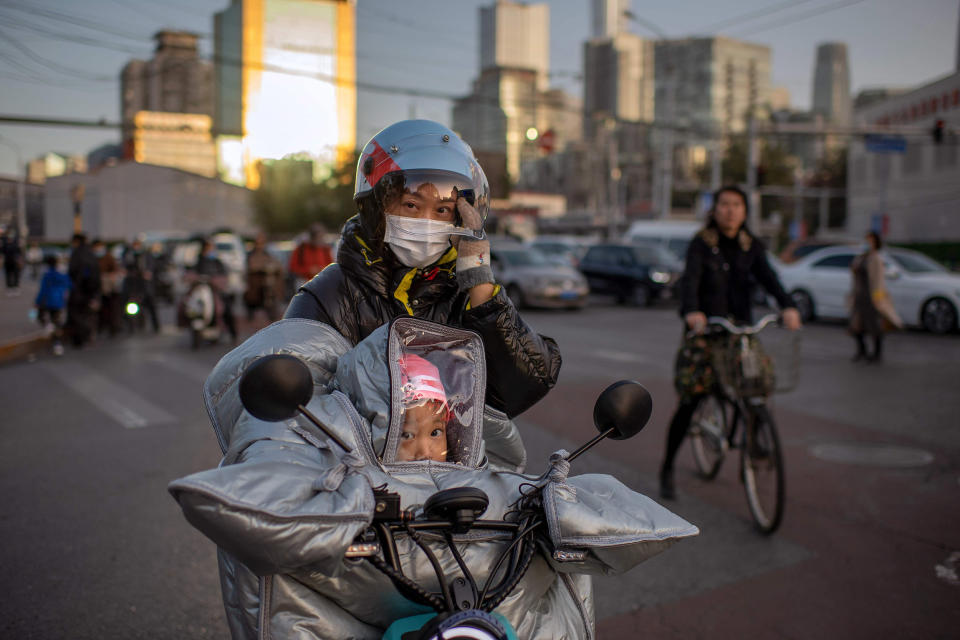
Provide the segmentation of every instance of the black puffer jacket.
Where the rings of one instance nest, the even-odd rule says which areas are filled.
[[[739,322],[751,322],[751,277],[776,299],[781,309],[794,306],[790,297],[784,290],[776,274],[769,264],[763,244],[743,227],[734,238],[724,237],[714,225],[710,224],[696,235],[688,248],[684,273],[680,284],[681,316],[698,310],[708,316],[731,316]]]
[[[285,313],[285,318],[306,318],[322,321],[334,327],[354,345],[383,324],[398,316],[408,315],[477,332],[484,341],[488,371],[487,403],[513,417],[526,410],[543,397],[556,382],[561,364],[559,349],[553,339],[536,334],[520,317],[513,305],[502,290],[490,300],[476,308],[467,309],[467,293],[458,291],[455,271],[456,253],[453,248],[432,266],[424,269],[412,269],[397,263],[389,251],[377,252],[372,244],[363,239],[359,220],[355,216],[345,224],[336,263],[330,265],[301,288],[291,301]]]

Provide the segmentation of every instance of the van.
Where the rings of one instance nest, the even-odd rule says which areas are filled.
[[[681,264],[685,261],[687,249],[694,235],[702,228],[703,224],[695,221],[678,221],[646,220],[632,223],[625,235],[626,242],[658,246],[670,252]]]

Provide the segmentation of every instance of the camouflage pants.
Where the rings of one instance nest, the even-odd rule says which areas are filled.
[[[717,335],[711,336],[701,335],[685,336],[676,356],[674,385],[682,403],[687,403],[711,391],[720,383],[730,384],[743,396],[767,396],[773,392],[775,385],[774,362],[764,351],[759,341],[753,336],[748,337],[746,355],[735,342],[739,339],[735,336]],[[753,357],[753,363],[745,363],[745,357]]]

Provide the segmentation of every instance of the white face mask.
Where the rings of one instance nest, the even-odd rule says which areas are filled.
[[[431,219],[386,215],[386,228],[383,242],[390,244],[392,250],[401,263],[407,266],[421,268],[428,266],[440,258],[450,247],[450,235],[458,228],[450,223]]]

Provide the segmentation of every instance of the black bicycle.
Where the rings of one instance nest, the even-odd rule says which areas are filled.
[[[729,449],[740,449],[740,474],[750,512],[757,529],[766,535],[774,532],[782,522],[786,496],[783,452],[775,423],[768,406],[768,397],[774,390],[785,391],[795,385],[799,332],[792,331],[787,345],[791,366],[780,379],[773,377],[773,365],[756,336],[780,317],[771,313],[752,326],[737,326],[722,317],[709,317],[707,334],[717,381],[712,390],[700,402],[693,416],[690,433],[693,455],[699,475],[707,481],[716,477]]]

